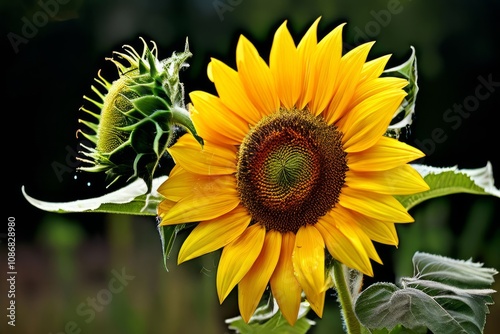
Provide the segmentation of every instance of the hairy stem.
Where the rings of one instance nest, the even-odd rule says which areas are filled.
[[[341,308],[341,312],[344,322],[344,324],[347,334],[362,334],[366,332],[359,322],[354,312],[352,295],[351,290],[349,286],[349,272],[347,267],[338,261],[334,261],[333,270],[333,277],[335,286],[338,296],[338,300],[340,304]]]

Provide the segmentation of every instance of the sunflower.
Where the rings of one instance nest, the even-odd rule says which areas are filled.
[[[380,77],[390,57],[386,56],[366,61],[373,42],[360,45],[342,56],[342,31],[345,24],[339,25],[318,42],[317,35],[318,18],[311,26],[297,46],[284,22],[275,32],[268,65],[250,41],[243,36],[239,38],[236,51],[237,71],[213,57],[208,66],[208,76],[215,86],[218,96],[202,91],[191,91],[191,116],[198,133],[204,140],[203,148],[191,135],[184,135],[168,150],[176,164],[166,181],[158,190],[165,198],[157,209],[163,225],[198,222],[181,247],[178,257],[179,263],[222,249],[216,277],[217,292],[221,304],[237,284],[239,309],[243,319],[248,323],[268,285],[284,316],[290,324],[295,324],[303,294],[318,317],[322,316],[326,290],[330,287],[325,260],[330,256],[348,266],[373,277],[372,260],[382,264],[372,241],[392,245],[399,244],[395,224],[414,221],[407,211],[392,195],[419,193],[429,188],[422,178],[408,163],[425,155],[421,151],[396,139],[383,136],[406,94],[403,88],[409,83],[402,78]]]

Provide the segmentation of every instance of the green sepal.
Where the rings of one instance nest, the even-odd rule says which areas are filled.
[[[146,68],[141,62],[140,67],[141,73],[147,73],[149,69],[149,71],[149,75],[150,73],[151,77],[155,78],[158,76],[157,65],[157,59],[149,49],[145,50],[146,55],[145,59],[146,58],[149,64],[149,68],[150,69]]]
[[[151,144],[155,141],[157,137],[161,138],[162,135],[166,134],[168,137],[168,128],[166,133],[163,133],[163,129],[158,134],[156,125],[154,121],[147,120],[136,126],[135,130],[131,133],[130,138],[130,143],[132,147],[137,154],[144,154],[151,153]],[[158,155],[158,143],[153,151],[157,157]]]
[[[181,126],[191,133],[193,136],[202,147],[203,145],[203,139],[199,136],[197,134],[196,130],[189,114],[185,109],[179,108],[174,107],[173,109],[172,107],[173,118],[173,122],[176,124]]]
[[[160,237],[162,247],[163,261],[164,266],[166,271],[168,270],[167,262],[170,256],[176,237],[179,232],[187,227],[187,224],[178,224],[176,225],[158,225],[158,230]]]
[[[149,95],[147,96],[141,96],[137,98],[131,100],[135,108],[136,109],[141,112],[143,116],[147,117],[158,111],[167,110],[171,107],[161,98],[156,96]]]
[[[383,72],[381,76],[399,77],[408,80],[408,85],[403,88],[407,93],[400,106],[395,113],[389,126],[385,134],[385,136],[398,139],[400,136],[403,129],[409,129],[414,117],[416,100],[419,89],[417,82],[418,77],[416,53],[415,48],[411,45],[411,54],[408,60],[398,66],[387,69]]]

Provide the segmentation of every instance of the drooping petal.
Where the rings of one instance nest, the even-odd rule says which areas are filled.
[[[344,207],[373,218],[390,222],[413,222],[414,220],[408,213],[406,209],[393,196],[369,192],[346,187],[344,187],[340,195],[339,202]]]
[[[344,78],[338,84],[332,100],[328,106],[324,116],[328,124],[336,123],[347,111],[347,108],[354,94],[360,78],[362,69],[370,50],[374,43],[375,42],[370,42],[361,45],[352,50],[341,58],[339,74],[339,78]]]
[[[168,150],[175,162],[188,171],[198,174],[205,175],[218,175],[231,174],[236,171],[236,148],[231,145],[217,145],[205,140],[203,148],[194,138],[194,137],[188,134],[183,136],[172,146]]]
[[[373,270],[367,253],[360,240],[355,236],[352,238],[348,237],[337,228],[335,220],[346,219],[342,216],[338,216],[332,217],[331,213],[319,219],[315,226],[323,237],[326,246],[329,252],[333,257],[347,266],[370,276],[373,276]]]
[[[324,242],[321,233],[312,225],[305,225],[300,228],[296,234],[295,245],[292,259],[297,280],[304,291],[309,302],[312,308],[318,316],[322,316],[324,304],[324,298],[317,298],[326,290],[325,277],[325,263]]]
[[[248,322],[256,309],[269,282],[270,278],[276,267],[280,254],[282,237],[280,232],[275,231],[267,231],[263,247],[259,256],[252,267],[243,278],[238,285],[238,300],[240,313],[245,322]]]
[[[285,21],[278,29],[275,34],[270,54],[270,69],[276,82],[277,91],[282,105],[288,109],[294,107],[300,95],[302,87],[303,77],[301,70],[301,65],[299,61],[299,55],[292,37],[287,29]]]
[[[309,108],[313,114],[318,115],[326,108],[327,104],[331,101],[335,87],[339,85],[339,78],[337,78],[342,52],[342,33],[344,24],[341,24],[321,40],[318,44],[311,60],[310,74],[308,77],[307,87],[308,93],[311,89],[314,93],[309,104]]]
[[[355,221],[371,240],[384,244],[398,246],[398,238],[397,233],[394,222],[388,222],[372,218],[351,210],[345,208],[338,204],[335,209],[336,212],[340,212],[345,211],[342,215],[345,217],[352,217],[352,220]]]
[[[164,216],[161,225],[168,225],[208,220],[216,218],[223,215],[232,210],[240,203],[240,199],[237,193],[234,176],[229,175],[227,176],[221,176],[212,178],[208,181],[193,186],[191,195],[185,197],[178,201]]]
[[[428,190],[429,190],[429,187],[422,177],[414,168],[407,164],[383,171],[371,171],[363,172],[352,170],[347,171],[345,184],[349,187],[362,190],[391,195],[398,195],[413,194]]]
[[[342,233],[356,244],[359,245],[359,248],[363,248],[366,255],[378,263],[383,264],[375,248],[371,239],[367,235],[361,227],[358,221],[354,220],[354,215],[346,216],[344,214],[344,219],[339,219],[335,222],[336,226],[339,230]],[[344,209],[344,213],[348,212]]]
[[[292,325],[294,325],[297,319],[301,300],[301,294],[302,290],[294,274],[294,270],[292,260],[292,256],[295,245],[295,234],[291,232],[282,235],[282,241],[280,255],[276,268],[271,277],[270,282],[273,295],[277,302],[281,312],[286,320]]]
[[[236,55],[238,71],[239,76],[247,94],[254,105],[266,115],[278,110],[280,105],[276,83],[269,68],[263,59],[259,56],[258,52],[251,42],[242,35],[238,40]]]
[[[369,238],[376,242],[388,245],[392,245],[397,247],[399,243],[399,239],[396,231],[395,223],[390,222],[386,222],[366,217],[362,224],[363,231],[367,234]]]
[[[212,58],[211,63],[211,71],[216,89],[220,98],[227,108],[231,110],[250,124],[255,125],[264,116],[263,111],[259,110],[251,101],[245,89],[237,72],[219,60]]]
[[[394,168],[425,156],[425,154],[419,150],[405,143],[398,141],[397,139],[385,137],[381,137],[375,145],[366,150],[361,152],[351,153],[348,156],[348,164],[350,169],[361,171],[381,171]]]
[[[179,252],[178,259],[179,264],[186,261],[217,250],[225,246],[243,234],[243,233],[250,223],[251,219],[246,210],[241,205],[231,211],[221,216],[214,219],[200,222],[191,232],[184,242]]]
[[[264,227],[259,224],[254,224],[247,228],[241,236],[224,247],[221,256],[218,267],[216,281],[218,296],[221,304],[229,294],[232,289],[236,286],[247,273],[253,265],[261,252],[264,242],[266,232]]]
[[[223,144],[239,145],[248,131],[248,123],[226,107],[218,97],[202,91],[194,91],[189,94],[194,106],[191,110],[191,117],[199,135],[204,139],[210,141],[216,141]]]

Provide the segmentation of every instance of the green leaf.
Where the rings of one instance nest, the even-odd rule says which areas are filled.
[[[391,330],[390,331],[385,328],[384,329],[380,329],[370,330],[371,334],[427,334],[428,332],[427,328],[424,326],[425,327],[420,327],[413,329],[412,330],[400,325],[397,325]]]
[[[434,333],[447,334],[482,334],[484,327],[487,313],[489,313],[487,305],[494,304],[491,296],[495,291],[489,288],[494,281],[493,276],[497,274],[497,270],[490,268],[483,268],[483,264],[466,261],[452,259],[441,256],[418,252],[413,256],[414,277],[401,279],[401,288],[391,283],[377,283],[370,286],[361,293],[355,304],[355,311],[361,323],[373,333],[384,333],[379,331],[386,328],[391,333],[400,325],[416,333],[424,333],[423,328],[427,328]]]
[[[198,135],[188,111],[187,112],[184,108],[180,108],[175,106],[170,110],[172,110],[173,118],[172,122],[180,126],[181,126],[191,133],[193,136],[202,147],[204,143],[202,138]]]
[[[153,179],[152,193],[148,194],[148,188],[144,180],[138,179],[122,188],[99,197],[68,202],[48,202],[33,198],[26,193],[24,186],[22,188],[22,193],[29,203],[42,210],[59,213],[92,212],[126,214],[149,216],[156,216],[157,212],[157,206],[163,198],[156,190],[168,177],[164,176]]]
[[[495,269],[489,268],[483,268],[483,263],[475,263],[470,260],[465,261],[453,259],[437,255],[432,255],[427,253],[417,252],[413,257],[413,263],[415,275],[423,282],[422,278],[429,281],[439,282],[461,288],[478,289],[484,289],[490,287],[494,282],[493,276],[498,273]],[[401,280],[406,285],[413,286],[415,278]]]
[[[415,110],[416,97],[419,90],[417,83],[418,76],[417,73],[417,65],[415,49],[412,45],[411,50],[412,52],[410,57],[407,61],[400,65],[386,70],[382,73],[382,76],[400,77],[408,80],[409,84],[403,89],[407,92],[407,96],[403,100],[400,106],[393,116],[391,123],[388,128],[385,135],[394,138],[399,138],[402,129],[409,128],[412,123]]]
[[[260,334],[264,333],[268,334],[302,334],[307,333],[311,326],[315,324],[315,322],[305,317],[310,308],[309,304],[305,301],[301,303],[298,318],[294,326],[291,326],[282,315],[275,300],[271,299],[267,304],[258,308],[248,323],[245,322],[240,316],[225,320],[229,325],[229,329],[233,330],[237,333],[244,334]]]
[[[463,193],[467,193],[479,195],[492,195],[500,198],[500,190],[495,187],[491,163],[489,161],[485,167],[474,169],[460,169],[456,166],[452,167],[442,168],[416,164],[412,165],[422,176],[429,186],[430,190],[416,194],[395,196],[403,205],[408,210],[426,200],[433,198],[452,194]]]

